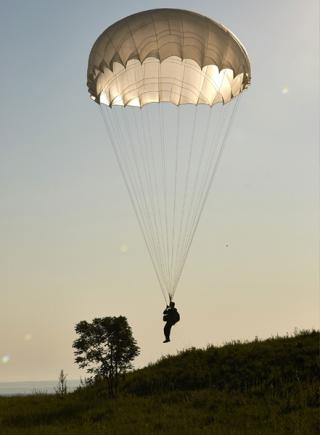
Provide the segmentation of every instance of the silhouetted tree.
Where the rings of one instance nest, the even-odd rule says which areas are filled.
[[[55,392],[58,396],[63,397],[67,394],[67,375],[63,372],[65,371],[61,370],[60,373],[57,387],[55,388]]]
[[[140,350],[132,334],[132,331],[125,316],[113,317],[96,318],[90,323],[86,321],[81,321],[75,326],[75,330],[79,337],[73,342],[74,353],[76,357],[75,362],[82,368],[86,368],[88,373],[93,374],[95,379],[101,378],[107,380],[109,394],[114,397],[117,392],[119,380],[119,376],[132,368],[132,360],[139,355]]]

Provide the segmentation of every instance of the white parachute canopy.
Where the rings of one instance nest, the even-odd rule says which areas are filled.
[[[250,63],[244,47],[228,29],[206,17],[189,11],[172,9],[159,9],[142,12],[120,20],[104,31],[96,41],[90,53],[87,78],[88,88],[91,96],[100,106],[108,132],[108,138],[114,150],[147,246],[162,291],[166,301],[173,298],[220,159],[240,94],[251,83]]]

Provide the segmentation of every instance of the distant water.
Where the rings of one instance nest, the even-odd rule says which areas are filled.
[[[58,385],[58,381],[29,381],[27,382],[0,382],[0,396],[28,395],[39,393],[55,394],[55,389]],[[74,391],[80,384],[80,380],[67,380],[67,388],[68,392]]]

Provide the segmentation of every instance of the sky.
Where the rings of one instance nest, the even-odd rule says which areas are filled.
[[[231,340],[247,340],[291,333],[296,329],[319,328],[319,20],[319,6],[317,0],[233,0],[119,1],[2,0],[0,18],[1,85],[0,118],[0,382],[57,379],[62,368],[71,380],[84,375],[74,363],[72,343],[75,338],[74,325],[81,320],[91,321],[95,317],[125,315],[142,350],[134,365],[139,368],[167,354],[172,354],[192,346],[220,345]],[[98,106],[89,99],[86,87],[86,71],[89,52],[98,35],[116,20],[139,11],[161,7],[171,7],[194,10],[224,24],[236,34],[247,49],[252,64],[252,84],[244,95],[175,297],[181,316],[181,322],[173,328],[172,343],[163,346],[162,296],[115,158],[108,143]]]

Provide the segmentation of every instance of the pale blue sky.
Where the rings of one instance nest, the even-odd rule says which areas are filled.
[[[168,352],[172,353],[190,346],[204,346],[209,343],[219,344],[232,339],[248,339],[292,332],[294,328],[318,327],[319,259],[318,255],[319,113],[319,41],[318,4],[317,0],[159,1],[30,1],[2,0],[0,18],[1,86],[0,199],[0,381],[55,379],[62,367],[71,377],[80,376],[72,355],[73,327],[79,320],[108,315],[126,315],[142,350],[136,365],[141,366]],[[174,331],[174,340],[166,349],[162,343],[162,318],[163,300],[111,149],[106,146],[104,127],[96,105],[89,99],[86,88],[87,59],[93,42],[104,29],[120,18],[139,11],[157,7],[175,7],[194,10],[224,24],[236,34],[247,48],[252,64],[252,85],[244,96],[176,296],[182,319]],[[128,245],[128,251],[124,254],[119,247]]]

